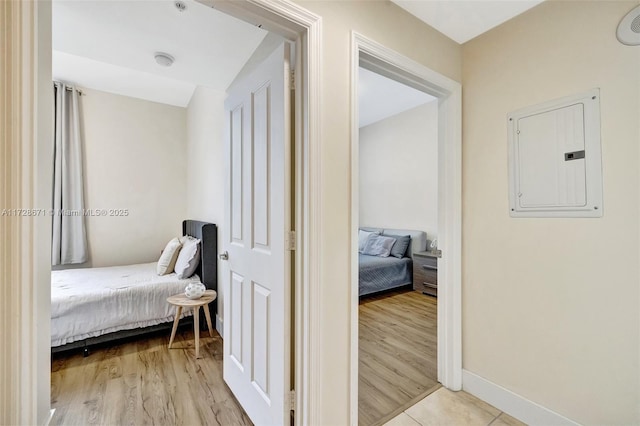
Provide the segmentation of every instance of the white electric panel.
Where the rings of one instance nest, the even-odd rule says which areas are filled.
[[[508,115],[509,142],[510,212],[511,217],[601,217],[603,213],[602,202],[602,172],[601,163],[599,89],[594,89],[589,92],[522,109]]]

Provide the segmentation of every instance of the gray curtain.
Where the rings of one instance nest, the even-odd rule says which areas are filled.
[[[87,260],[87,250],[84,214],[82,147],[80,125],[79,94],[77,90],[62,83],[54,82],[55,104],[54,176],[53,199],[53,227],[52,250],[52,265],[59,265],[83,263]]]

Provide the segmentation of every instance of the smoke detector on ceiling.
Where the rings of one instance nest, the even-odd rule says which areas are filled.
[[[162,52],[156,52],[154,56],[157,63],[162,66],[167,67],[171,66],[174,62],[176,60],[170,55],[166,53]]]
[[[626,45],[640,45],[640,6],[637,6],[628,13],[621,21],[617,29],[617,37],[620,42]]]

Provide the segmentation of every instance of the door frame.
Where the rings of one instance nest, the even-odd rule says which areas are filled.
[[[354,31],[351,38],[351,147],[350,208],[351,272],[350,276],[351,300],[350,333],[351,338],[350,381],[351,394],[350,399],[351,425],[358,425],[358,361],[359,333],[358,312],[359,304],[358,281],[359,171],[359,114],[358,99],[359,67],[362,60],[368,69],[423,91],[438,98],[438,242],[444,256],[438,261],[437,346],[438,381],[447,388],[456,391],[462,388],[461,291],[461,126],[461,84],[456,82],[365,36]]]
[[[295,179],[295,214],[294,221],[296,233],[295,267],[292,288],[295,295],[294,324],[294,365],[295,413],[294,420],[296,425],[316,424],[320,423],[320,388],[322,373],[320,367],[321,345],[320,334],[322,307],[310,301],[321,300],[321,263],[322,243],[320,223],[321,219],[321,176],[322,98],[322,22],[321,17],[294,3],[286,0],[196,0],[237,18],[278,34],[288,40],[296,42],[294,115]]]
[[[318,405],[322,373],[319,362],[322,349],[319,330],[322,310],[318,303],[310,304],[310,300],[320,300],[322,238],[320,233],[321,205],[321,116],[322,22],[321,17],[292,2],[285,0],[198,0],[203,3],[243,20],[279,34],[289,40],[296,41],[295,148],[296,245],[294,286],[296,310],[294,324],[296,411],[295,424],[318,424],[320,411]],[[15,149],[9,151],[6,161],[17,166],[6,170],[7,179],[3,180],[0,200],[15,207],[34,208],[47,204],[50,199],[50,185],[46,185],[50,164],[53,101],[50,96],[51,73],[52,11],[50,0],[37,2],[19,2],[5,13],[0,10],[0,21],[19,35],[11,40],[12,56],[0,63],[0,71],[9,78],[5,83],[14,90],[6,109],[0,105],[2,117],[9,117],[5,134],[18,136],[11,139]],[[6,357],[11,376],[0,389],[1,402],[6,401],[5,396],[14,394],[10,421],[19,424],[47,424],[50,419],[50,299],[50,220],[35,217],[22,220],[8,241],[13,251],[0,259],[0,270],[12,272],[9,277],[0,277],[8,289],[0,302],[0,309],[10,313],[22,306],[14,322],[16,332],[10,334],[2,352]],[[14,283],[30,283],[16,288]]]

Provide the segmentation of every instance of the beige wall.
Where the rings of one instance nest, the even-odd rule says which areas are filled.
[[[90,209],[129,209],[129,215],[125,217],[88,217],[86,222],[90,256],[89,266],[95,267],[130,264],[157,261],[160,253],[170,238],[180,234],[182,221],[186,214],[186,109],[88,89],[84,89],[86,96],[81,97],[83,121],[85,158],[85,208]]]
[[[322,229],[321,252],[322,293],[321,300],[313,301],[321,307],[321,342],[325,350],[319,355],[320,369],[327,372],[319,386],[321,405],[318,412],[322,425],[347,425],[349,417],[349,361],[350,331],[348,326],[350,319],[350,292],[348,284],[350,275],[350,229],[349,225],[350,183],[350,87],[351,31],[355,30],[455,80],[461,81],[461,47],[390,2],[371,1],[335,2],[313,2],[301,1],[303,6],[322,16],[323,36],[323,81],[322,102],[323,128],[321,157],[322,163],[322,198],[321,225]]]
[[[222,241],[224,213],[224,198],[225,164],[223,151],[224,123],[224,101],[227,94],[203,87],[197,87],[187,109],[187,185],[186,189],[187,199],[187,214],[189,218],[218,224],[218,242]],[[222,318],[224,297],[219,286],[217,302],[218,306],[216,326],[218,326]]]
[[[224,120],[224,101],[227,94],[204,87],[197,87],[189,104],[187,110],[187,214],[189,218],[211,222],[222,226],[224,211],[224,192],[225,164],[223,154]]]
[[[640,424],[640,392],[639,191],[640,48],[620,45],[614,36],[618,22],[638,2],[603,2],[549,1],[463,46],[463,363],[464,368],[571,419],[584,424]],[[508,211],[507,131],[506,114],[516,109],[597,87],[601,88],[602,152],[604,179],[604,217],[595,219],[536,219],[510,218]]]
[[[360,128],[359,153],[359,185],[360,189],[359,222],[361,226],[403,229],[414,229],[427,232],[429,240],[435,239],[437,235],[438,167],[438,102],[434,101]]]

